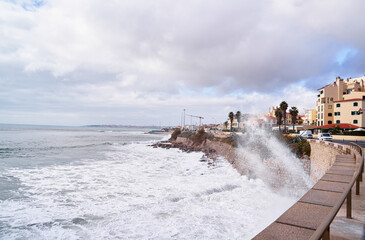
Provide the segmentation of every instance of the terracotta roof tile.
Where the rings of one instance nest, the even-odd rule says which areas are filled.
[[[353,101],[359,101],[363,99],[360,98],[356,98],[354,99],[350,99],[344,100],[332,101],[335,102],[340,102]]]

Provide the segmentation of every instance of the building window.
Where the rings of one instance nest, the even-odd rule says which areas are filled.
[[[336,116],[340,116],[340,112],[335,112],[334,115]]]
[[[328,124],[332,124],[332,121],[328,121]]]
[[[332,105],[328,105],[328,109],[332,109]]]
[[[328,113],[328,117],[332,117],[332,113]]]
[[[321,107],[321,111],[323,111],[323,104]]]
[[[318,106],[318,111],[320,111],[320,106]]]
[[[336,120],[336,123],[339,124],[340,124],[340,120]]]
[[[355,102],[354,101],[353,106],[358,106],[358,104],[359,103]]]
[[[321,125],[323,125],[323,121],[321,121]]]
[[[323,119],[323,113],[321,113],[321,119]]]
[[[347,94],[350,94],[351,93],[351,89],[348,89],[347,92]]]
[[[360,115],[359,111],[353,111],[352,110],[351,115]]]
[[[353,123],[356,124],[358,123],[358,120],[353,120]]]
[[[336,107],[340,107],[340,104],[338,103],[337,102]]]
[[[330,101],[333,101],[333,98],[330,98]]]

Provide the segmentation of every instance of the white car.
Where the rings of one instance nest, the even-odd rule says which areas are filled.
[[[318,135],[318,139],[320,140],[327,141],[332,141],[332,136],[328,133],[319,133]]]
[[[307,139],[313,139],[313,136],[311,131],[309,130],[304,130],[299,132],[299,136]]]

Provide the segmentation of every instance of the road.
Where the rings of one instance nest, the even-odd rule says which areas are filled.
[[[357,144],[363,148],[365,148],[365,141],[353,140],[341,140],[333,139],[332,143],[333,142],[336,143],[345,144],[349,145],[352,142]]]

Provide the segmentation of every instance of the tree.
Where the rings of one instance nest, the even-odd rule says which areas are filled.
[[[226,130],[228,127],[228,121],[225,121],[224,124]]]
[[[275,115],[277,120],[277,125],[279,126],[279,130],[281,131],[281,127],[280,127],[282,123],[282,113],[280,109],[278,107],[275,111]]]
[[[228,116],[230,120],[231,126],[230,125],[231,131],[232,133],[232,128],[234,116],[234,113],[232,112],[230,112]]]
[[[332,134],[336,134],[340,133],[340,130],[339,125],[335,125],[335,127],[332,133]]]
[[[282,113],[282,115],[284,122],[284,133],[286,130],[286,111],[288,107],[288,104],[284,101],[283,100],[280,104],[280,109]]]
[[[236,115],[235,115],[237,119],[238,125],[238,129],[240,130],[241,115],[241,112],[239,111],[237,111]]]
[[[293,128],[293,132],[295,128],[294,128],[297,118],[298,114],[298,110],[297,108],[293,106],[293,108],[292,106],[290,110],[289,108],[289,112],[291,116],[292,120]]]

